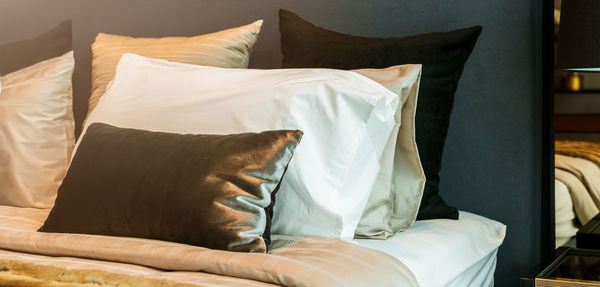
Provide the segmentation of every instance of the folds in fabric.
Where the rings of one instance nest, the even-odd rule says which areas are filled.
[[[579,221],[583,225],[600,212],[600,168],[592,162],[584,159],[555,154],[555,177],[567,186],[572,199],[575,212]]]
[[[139,265],[172,271],[206,272],[222,276],[241,278],[286,286],[419,286],[414,276],[404,264],[389,255],[348,242],[337,240],[318,238],[282,237],[272,241],[270,254],[230,252],[154,240],[93,235],[49,233],[36,232],[46,218],[48,210],[19,208],[0,206],[0,249],[24,252],[48,256],[61,256],[78,257],[110,261],[111,263],[96,262],[95,269],[106,270],[117,262]],[[141,267],[121,264],[119,270],[128,274],[135,274]],[[81,270],[83,264],[77,259],[72,258],[73,264],[62,265]],[[169,277],[171,272],[162,272],[163,275],[176,281],[176,277]],[[0,250],[0,259],[9,258]],[[64,261],[57,257],[57,265]]]

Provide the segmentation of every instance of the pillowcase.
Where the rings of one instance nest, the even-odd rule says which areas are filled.
[[[66,20],[51,30],[40,35],[34,38],[17,42],[0,45],[0,75],[4,75],[35,64],[45,60],[63,55],[72,50],[72,37],[71,20]]]
[[[66,172],[75,142],[74,135],[74,123],[72,109],[72,89],[71,80],[74,67],[73,53],[69,52],[63,56],[47,60],[21,70],[0,77],[0,163],[0,205],[36,208],[48,208],[53,205],[57,190]]]
[[[184,133],[225,134],[285,129],[299,129],[304,131],[303,143],[296,151],[277,195],[272,232],[343,239],[351,240],[378,173],[380,157],[395,125],[394,115],[399,103],[399,97],[384,87],[354,72],[322,69],[284,70],[263,70],[229,69],[174,63],[126,53],[121,59],[112,84],[88,119],[88,123],[101,122],[118,126],[157,131]]]
[[[88,104],[88,115],[93,110],[101,96],[105,93],[106,87],[112,79],[119,60],[124,53],[133,53],[145,56],[184,63],[233,68],[247,68],[252,48],[258,37],[263,21],[259,20],[251,24],[208,34],[190,37],[139,38],[99,33],[92,45],[92,91]]]
[[[362,69],[353,71],[371,79],[379,83],[398,95],[401,103],[398,107],[395,116],[396,125],[390,136],[380,159],[380,169],[374,186],[355,233],[355,238],[362,238],[385,239],[400,231],[407,229],[414,223],[418,212],[425,183],[425,176],[421,164],[415,140],[415,116],[421,71],[421,65],[401,65],[382,69]]]
[[[280,10],[280,29],[284,68],[334,68],[338,69],[381,68],[399,64],[418,63],[423,65],[423,70],[416,116],[416,140],[422,164],[427,180],[417,219],[449,218],[458,219],[457,209],[446,204],[439,194],[439,174],[444,146],[456,89],[465,64],[481,32],[481,26],[440,33],[432,33],[403,38],[370,38],[348,35],[327,30],[316,26],[289,11]],[[402,210],[396,210],[397,216],[401,216]]]
[[[64,181],[59,190],[56,203],[39,232],[79,233],[155,239],[217,249],[244,252],[266,252],[269,241],[269,232],[271,216],[266,209],[270,206],[287,166],[302,135],[302,131],[271,131],[230,135],[204,135],[178,134],[119,128],[95,122],[88,129],[80,143]]]

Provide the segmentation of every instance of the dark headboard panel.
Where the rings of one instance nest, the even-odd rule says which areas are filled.
[[[251,66],[262,68],[278,67],[281,61],[277,15],[279,7],[292,10],[314,23],[332,30],[366,36],[399,36],[478,25],[483,25],[483,32],[466,67],[458,90],[444,157],[441,189],[448,201],[463,210],[471,211],[500,221],[508,225],[507,237],[499,252],[496,286],[516,286],[520,276],[531,276],[540,262],[541,228],[541,166],[542,114],[538,56],[541,49],[536,32],[539,27],[541,0],[532,1],[512,0],[453,1],[435,0],[322,0],[318,1],[286,0],[239,1],[231,0],[29,0],[25,1],[0,1],[0,44],[34,36],[66,19],[72,19],[77,66],[75,77],[75,108],[76,118],[79,124],[85,115],[90,85],[91,43],[98,32],[143,36],[194,35],[249,23],[260,18],[265,20],[261,37],[255,48]]]

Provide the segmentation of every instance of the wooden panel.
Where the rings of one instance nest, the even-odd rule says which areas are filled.
[[[600,114],[556,114],[555,117],[555,132],[600,132]]]

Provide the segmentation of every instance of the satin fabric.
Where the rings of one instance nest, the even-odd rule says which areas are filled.
[[[89,273],[90,269],[101,271],[116,275],[130,275],[150,279],[163,279],[178,284],[189,284],[195,286],[268,286],[274,285],[283,286],[345,287],[380,286],[419,286],[414,276],[404,263],[385,253],[344,241],[320,238],[290,237],[274,238],[269,253],[244,253],[216,250],[176,243],[135,238],[92,235],[36,232],[46,217],[49,210],[0,206],[0,262],[14,262],[18,264],[34,264],[41,267],[47,265],[65,269],[73,275],[86,271],[93,277],[98,274]]]
[[[134,53],[150,57],[185,63],[232,68],[246,68],[249,62],[250,54],[257,39],[263,22],[259,20],[244,26],[192,37],[138,38],[100,33],[92,45],[92,91],[88,104],[88,115],[95,107],[99,99],[105,93],[106,87],[113,78],[116,67],[123,53]]]
[[[286,130],[224,135],[179,134],[120,128],[95,122],[87,130],[80,143],[64,180],[59,189],[56,202],[40,231],[51,232],[93,234],[155,239],[223,250],[246,252],[266,252],[269,239],[271,216],[270,206],[286,168],[303,133],[297,130]]]
[[[0,204],[21,207],[47,208],[53,205],[57,190],[66,172],[75,142],[74,135],[74,123],[72,109],[72,93],[71,78],[74,66],[73,52],[69,52],[63,56],[47,60],[21,70],[0,77]]]
[[[396,124],[395,117],[400,100],[398,96],[379,84],[354,72],[322,69],[268,70],[227,69],[176,63],[126,54],[119,63],[113,83],[89,118],[89,122],[97,121],[123,127],[183,133],[226,134],[281,129],[299,129],[305,132],[301,144],[297,149],[278,193],[274,211],[273,233],[352,239],[380,168],[380,158]]]

